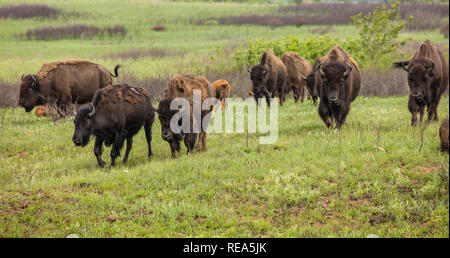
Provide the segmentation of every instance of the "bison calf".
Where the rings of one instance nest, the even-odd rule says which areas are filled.
[[[91,103],[81,106],[74,119],[75,129],[72,140],[76,146],[86,146],[91,135],[96,136],[94,150],[99,166],[103,167],[106,163],[101,159],[103,142],[107,146],[112,146],[111,155],[111,166],[115,166],[115,159],[120,156],[120,152],[126,138],[127,146],[123,161],[124,165],[127,162],[129,153],[132,147],[132,138],[144,125],[148,149],[148,155],[152,156],[151,143],[151,129],[154,119],[154,110],[147,92],[145,89],[133,87],[126,84],[120,85],[113,85],[97,90]]]
[[[441,150],[449,152],[449,119],[447,118],[442,121],[439,131],[439,133],[441,144]]]
[[[228,82],[228,81],[221,79],[216,81],[212,84],[214,88],[216,93],[216,97],[221,103],[222,107],[222,111],[224,110],[226,103],[226,97],[227,99],[230,95],[230,86]]]

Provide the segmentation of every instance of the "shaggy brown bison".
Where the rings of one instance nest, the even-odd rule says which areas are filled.
[[[308,99],[312,99],[312,100],[315,106],[316,105],[319,94],[317,89],[316,88],[315,82],[316,76],[319,76],[318,72],[318,68],[320,64],[324,62],[324,57],[317,57],[313,65],[311,73],[307,75],[304,79],[306,82],[306,87],[308,90]]]
[[[301,103],[303,103],[306,89],[306,76],[310,74],[312,69],[310,62],[306,59],[293,52],[286,52],[281,58],[281,59],[285,66],[287,71],[286,89],[293,92],[294,97],[296,104],[301,97]]]
[[[159,104],[157,111],[161,126],[162,134],[162,138],[170,144],[172,154],[172,158],[176,158],[176,152],[180,152],[180,141],[184,140],[185,145],[187,148],[187,153],[192,152],[194,148],[198,151],[206,151],[207,147],[206,140],[206,129],[210,121],[203,121],[206,115],[207,115],[213,110],[214,106],[212,106],[207,110],[202,109],[200,117],[194,116],[193,106],[194,90],[199,90],[201,94],[201,104],[203,105],[205,100],[209,98],[215,98],[216,94],[214,88],[205,77],[199,76],[189,74],[187,75],[177,75],[171,78],[165,91],[165,97]],[[174,115],[184,111],[180,109],[171,109],[171,107],[179,107],[182,103],[179,98],[186,99],[189,103],[189,110],[185,110],[189,115],[189,121],[190,127],[188,131],[173,132],[171,126],[171,121]],[[201,126],[199,133],[194,131],[194,126]],[[197,134],[199,134],[199,138],[197,144],[196,143]],[[181,119],[178,122],[180,126],[182,121]],[[204,127],[201,123],[205,123]]]
[[[420,113],[420,122],[423,122],[424,111],[426,106],[428,113],[428,123],[432,120],[437,121],[439,120],[437,111],[441,96],[448,88],[449,78],[449,69],[445,58],[442,52],[434,46],[427,39],[420,47],[411,60],[402,62],[397,62],[393,64],[393,68],[401,68],[408,72],[408,82],[410,89],[410,93],[408,105],[409,110],[412,114],[411,125],[414,126],[418,123],[417,113]]]
[[[120,151],[126,138],[127,144],[126,151],[123,160],[124,165],[127,162],[129,153],[132,147],[132,137],[144,126],[148,148],[148,156],[152,156],[151,143],[152,138],[151,129],[154,119],[154,110],[146,89],[134,87],[124,84],[120,85],[111,85],[101,89],[97,90],[91,103],[81,106],[76,115],[74,120],[75,128],[72,140],[76,146],[87,146],[91,134],[96,137],[95,141],[94,152],[100,167],[104,167],[105,163],[101,158],[103,142],[107,147],[112,145],[111,154],[111,166],[115,166],[115,159],[120,155]]]
[[[252,80],[253,86],[252,92],[254,97],[257,102],[259,98],[266,98],[266,101],[270,108],[270,98],[279,97],[280,105],[282,105],[285,99],[285,92],[286,94],[285,86],[286,82],[287,74],[286,68],[282,61],[275,55],[271,49],[267,49],[262,55],[261,59],[260,64],[254,66],[249,69],[250,75],[250,79]]]
[[[358,65],[341,47],[337,46],[332,48],[323,59],[325,61],[318,66],[318,75],[315,79],[315,85],[318,90],[320,99],[319,108],[319,114],[326,125],[331,129],[336,121],[336,128],[339,130],[345,121],[350,109],[351,104],[358,95],[361,83],[361,79]]]
[[[61,116],[68,115],[72,104],[76,102],[80,104],[90,102],[96,90],[112,84],[112,77],[117,77],[119,65],[115,65],[114,75],[101,65],[84,60],[69,60],[52,63],[44,64],[37,74],[30,74],[22,76],[22,79],[18,104],[24,108],[26,112],[30,112],[36,105],[55,104]]]
[[[228,82],[228,81],[221,79],[213,82],[212,84],[215,90],[215,97],[219,100],[220,100],[222,107],[222,111],[224,110],[226,103],[226,97],[227,99],[230,95],[230,86]]]
[[[444,151],[449,152],[449,120],[450,119],[446,118],[442,121],[440,128],[439,129],[439,133],[441,144],[441,150]]]

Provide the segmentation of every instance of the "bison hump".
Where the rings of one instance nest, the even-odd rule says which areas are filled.
[[[85,60],[72,59],[70,60],[66,60],[49,63],[44,64],[41,68],[37,75],[41,78],[45,78],[49,72],[50,72],[58,68],[58,66],[63,65],[70,65],[87,64],[92,64],[92,62]]]

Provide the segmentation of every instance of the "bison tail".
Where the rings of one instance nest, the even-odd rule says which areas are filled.
[[[117,78],[118,76],[118,69],[121,67],[123,67],[119,64],[115,66],[114,70],[114,74],[110,73],[112,77]]]
[[[406,67],[409,63],[409,61],[403,61],[399,62],[396,62],[392,64],[392,69],[398,69],[402,68],[402,69],[406,70],[405,65]]]

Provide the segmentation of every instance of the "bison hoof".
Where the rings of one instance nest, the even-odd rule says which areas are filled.
[[[99,167],[103,168],[106,164],[104,161],[99,161],[98,163]]]

